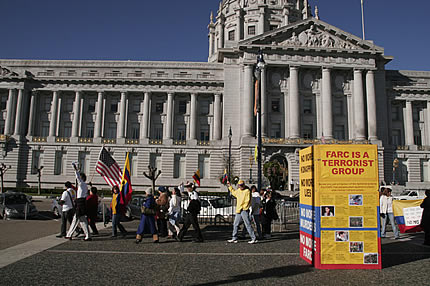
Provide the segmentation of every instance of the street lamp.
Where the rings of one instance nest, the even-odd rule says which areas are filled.
[[[229,147],[228,164],[228,181],[231,181],[231,152],[232,136],[232,130],[230,125],[228,137],[229,139]]]
[[[33,167],[36,169],[38,178],[38,195],[42,194],[41,193],[41,172],[44,167],[45,166],[41,166],[38,168],[37,166]]]
[[[257,63],[256,65],[254,74],[258,81],[258,89],[257,112],[257,141],[258,139],[257,147],[258,157],[257,155],[258,169],[258,190],[261,190],[262,184],[262,164],[261,160],[262,146],[261,121],[261,78],[262,70],[264,69],[265,65],[262,49],[259,49],[257,57]]]
[[[1,185],[1,193],[5,192],[4,191],[4,174],[5,174],[7,170],[11,168],[11,166],[7,166],[3,163],[1,163],[0,168]]]

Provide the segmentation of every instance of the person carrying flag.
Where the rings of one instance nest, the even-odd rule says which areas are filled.
[[[126,237],[127,232],[120,222],[125,212],[125,205],[120,203],[121,199],[120,198],[122,194],[121,194],[118,186],[113,186],[112,189],[112,200],[111,204],[112,216],[112,238],[116,238],[117,236],[117,229],[118,227],[121,233],[124,238]]]

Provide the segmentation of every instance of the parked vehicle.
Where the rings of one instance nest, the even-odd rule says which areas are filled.
[[[145,201],[146,197],[145,195],[133,195],[132,198],[127,207],[125,216],[127,217],[125,218],[132,220],[130,219],[136,218],[140,219],[141,215],[141,207]]]
[[[3,219],[12,218],[25,218],[26,215],[28,219],[29,218],[34,217],[38,215],[38,211],[32,202],[31,198],[23,193],[19,192],[9,191],[0,195],[0,215]]]
[[[109,221],[111,216],[109,208],[105,206],[102,202],[102,198],[100,197],[99,196],[98,210],[98,214],[97,221]],[[61,197],[56,197],[52,199],[51,210],[56,218],[57,218],[61,217],[62,213],[62,207],[59,203]],[[105,218],[103,218],[103,213],[105,214]],[[103,211],[103,207],[105,208],[104,213]]]
[[[198,216],[200,218],[212,218],[220,216],[226,219],[229,217],[234,216],[236,207],[234,202],[233,202],[232,198],[226,197],[221,197],[201,196],[200,198],[201,206],[201,210]],[[187,209],[189,201],[185,199],[182,202],[182,209]]]
[[[424,199],[425,197],[425,190],[404,190],[404,191],[399,194],[401,195],[394,195],[393,198],[397,200],[415,200]]]

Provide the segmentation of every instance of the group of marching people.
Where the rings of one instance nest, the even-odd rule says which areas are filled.
[[[137,244],[141,242],[144,234],[152,235],[153,242],[158,244],[160,236],[182,242],[190,226],[195,229],[194,242],[203,242],[204,240],[198,221],[198,216],[201,209],[200,199],[194,183],[188,182],[170,190],[166,187],[160,187],[158,191],[159,195],[155,198],[153,188],[147,188],[145,192],[146,198],[141,208],[142,213],[135,240]],[[255,244],[258,240],[270,238],[272,221],[278,219],[275,202],[272,191],[263,189],[259,190],[254,185],[249,189],[241,179],[238,183],[238,189],[234,189],[230,182],[227,183],[230,194],[236,198],[236,210],[232,238],[227,242],[238,243],[238,229],[243,221],[244,226],[243,233],[246,230],[251,238],[250,244]],[[61,233],[56,237],[63,237],[70,240],[76,231],[78,236],[82,231],[85,235],[84,241],[92,241],[92,235],[97,235],[98,231],[95,224],[98,210],[98,201],[97,190],[94,186],[88,190],[85,173],[80,173],[75,163],[73,163],[77,182],[77,188],[70,182],[65,183],[66,189],[63,193],[59,202],[62,207],[62,214]],[[124,218],[126,210],[126,204],[120,198],[121,194],[118,186],[113,186],[111,207],[112,221],[112,237],[118,237],[118,228],[123,238],[128,234],[121,222]],[[189,201],[185,209],[182,213],[182,195],[186,190]],[[184,223],[180,228],[181,214],[185,214]],[[71,225],[66,233],[67,220]],[[253,228],[254,224],[257,236]]]

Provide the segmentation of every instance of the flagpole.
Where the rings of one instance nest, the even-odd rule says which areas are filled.
[[[365,30],[364,15],[364,9],[363,0],[361,0],[361,6],[362,22],[362,30],[363,40],[365,40]]]

